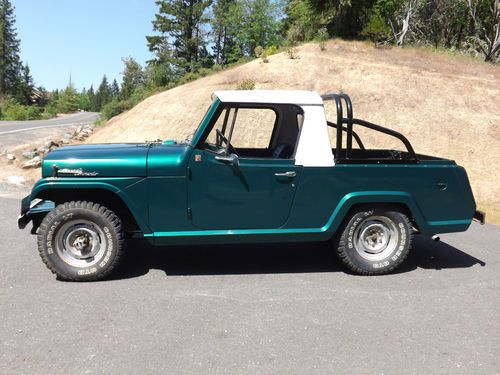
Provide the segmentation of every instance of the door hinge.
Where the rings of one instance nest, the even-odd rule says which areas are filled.
[[[191,179],[192,175],[192,171],[190,167],[188,165],[187,170],[187,175],[188,179]]]
[[[190,220],[192,217],[192,210],[191,208],[187,208],[187,215]]]

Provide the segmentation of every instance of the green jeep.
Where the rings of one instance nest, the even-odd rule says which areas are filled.
[[[365,275],[385,274],[397,268],[408,255],[415,232],[429,237],[441,233],[466,231],[474,218],[484,223],[484,214],[477,211],[466,171],[451,160],[416,154],[408,140],[400,133],[353,117],[351,100],[344,94],[319,95],[309,91],[254,91],[215,91],[212,103],[193,136],[182,142],[171,141],[136,144],[101,144],[64,147],[49,153],[43,162],[41,179],[35,184],[30,195],[23,199],[18,224],[22,229],[31,221],[33,225],[32,233],[38,235],[38,250],[45,264],[60,280],[85,281],[103,279],[116,268],[125,249],[125,238],[143,237],[155,245],[330,241],[342,262],[354,273]],[[402,144],[404,150],[365,147],[359,131],[372,132],[369,141],[385,135]],[[333,104],[337,116],[335,122],[327,121],[324,106],[327,101]]]

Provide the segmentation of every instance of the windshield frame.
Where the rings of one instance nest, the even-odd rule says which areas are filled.
[[[194,147],[195,147],[207,126],[210,122],[217,110],[221,101],[217,98],[215,98],[212,103],[208,108],[200,123],[197,128],[192,134],[191,139],[186,139],[186,143]]]

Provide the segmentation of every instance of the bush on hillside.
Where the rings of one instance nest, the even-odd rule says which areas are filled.
[[[116,99],[115,99],[103,106],[102,110],[101,111],[102,116],[106,119],[109,119],[116,116],[129,109],[132,107],[131,103],[129,100],[125,101],[120,101]]]
[[[325,27],[323,27],[318,30],[317,37],[321,51],[325,51],[326,49],[326,42],[327,42],[329,38],[329,34],[327,28]]]
[[[255,89],[255,81],[251,79],[246,79],[240,82],[239,82],[236,88],[238,90],[251,90]]]

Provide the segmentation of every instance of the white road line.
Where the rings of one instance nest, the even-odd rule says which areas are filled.
[[[0,135],[17,133],[26,131],[39,129],[56,127],[67,126],[80,126],[87,125],[92,123],[94,122],[80,122],[78,123],[73,123],[50,125],[42,126],[38,126],[27,128],[13,130],[2,132],[0,132]]]

